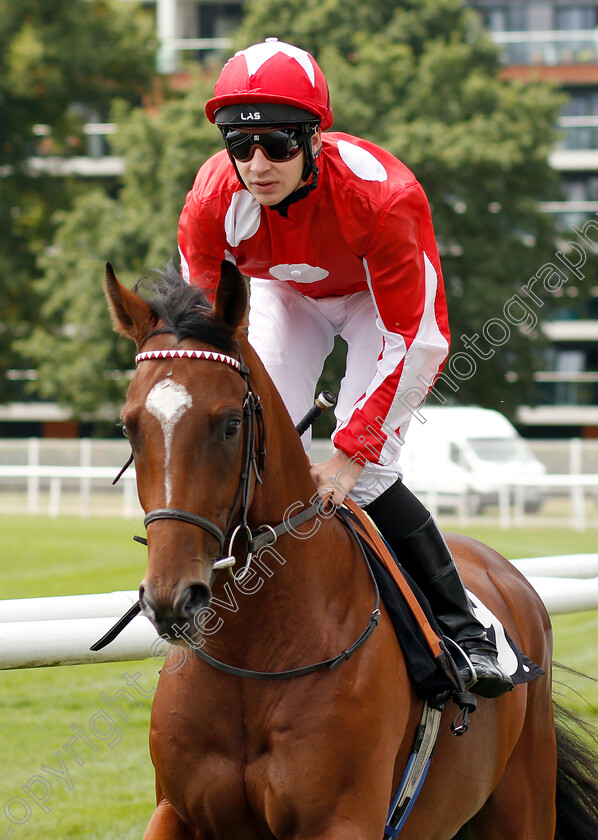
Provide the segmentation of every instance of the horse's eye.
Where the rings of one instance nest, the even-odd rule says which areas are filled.
[[[241,423],[240,418],[232,418],[227,421],[225,426],[224,437],[226,439],[231,439],[235,437],[240,427]]]
[[[121,423],[120,426],[123,436],[128,439],[129,437],[128,429],[124,423]]]

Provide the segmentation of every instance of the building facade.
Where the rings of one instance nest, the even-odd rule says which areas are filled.
[[[558,84],[569,97],[558,122],[562,137],[551,155],[551,164],[560,174],[562,199],[544,205],[545,211],[553,214],[564,241],[591,219],[598,219],[598,0],[472,0],[468,4],[476,9],[501,52],[504,78],[544,80]],[[586,277],[592,295],[581,312],[570,304],[577,291],[572,285],[564,292],[558,318],[541,326],[551,342],[542,369],[535,373],[540,403],[532,407],[522,407],[518,419],[523,431],[530,436],[567,436],[598,437],[598,278]],[[162,45],[161,68],[168,72],[176,71],[185,56],[193,55],[203,61],[216,60],[231,30],[241,19],[243,4],[230,0],[213,4],[202,0],[156,0],[158,28]]]
[[[562,185],[562,199],[543,205],[546,212],[553,214],[564,241],[593,219],[597,222],[595,238],[598,252],[598,0],[575,1],[562,0],[469,0],[467,4],[476,9],[500,50],[504,77],[523,80],[536,79],[556,82],[569,95],[559,120],[561,139],[551,156],[551,165],[559,172]],[[539,396],[538,405],[521,408],[518,419],[523,434],[534,437],[577,436],[598,438],[598,278],[584,278],[592,293],[582,312],[570,305],[574,287],[563,292],[562,306],[555,320],[541,324],[551,343],[541,370],[535,373]],[[142,4],[155,9],[159,47],[158,68],[161,73],[177,74],[191,59],[219,66],[231,34],[242,20],[243,4],[237,0],[147,0]],[[80,159],[80,165],[92,168],[82,174],[117,175],[122,164],[117,158],[106,159],[100,136],[114,128],[108,125],[89,125],[90,145],[89,157]]]
[[[580,240],[575,234],[598,219],[598,2],[572,0],[475,0],[469,4],[477,9],[500,50],[504,77],[522,80],[544,80],[558,84],[569,97],[559,118],[560,142],[551,154],[551,164],[559,173],[562,186],[562,199],[545,205],[545,211],[553,214],[564,241],[582,242],[587,249],[592,247],[590,240]],[[598,438],[598,277],[584,277],[592,294],[581,313],[568,306],[566,296],[557,319],[542,324],[551,344],[543,369],[535,373],[542,404],[521,409],[520,420],[529,434],[551,436],[568,434]],[[593,241],[598,242],[598,226]]]

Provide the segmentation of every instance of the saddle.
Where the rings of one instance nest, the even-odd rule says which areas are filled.
[[[458,656],[459,647],[453,642],[445,639],[437,624],[425,595],[404,569],[368,516],[351,499],[347,498],[337,514],[352,531],[359,541],[388,613],[404,656],[408,672],[420,696],[434,708],[440,708],[450,697],[463,710],[474,711],[477,700],[465,687],[454,656]],[[494,616],[495,625],[487,631],[491,637],[496,634],[495,626],[509,646],[516,668],[511,674],[514,684],[529,682],[545,672],[520,651]],[[475,603],[480,600],[468,593]]]
[[[359,506],[347,497],[342,507],[337,510],[337,514],[358,540],[379,590],[404,656],[408,672],[420,695],[434,707],[441,707],[451,696],[460,707],[466,706],[472,712],[476,706],[476,700],[465,688],[458,668],[444,641],[425,596],[401,566],[372,522]]]

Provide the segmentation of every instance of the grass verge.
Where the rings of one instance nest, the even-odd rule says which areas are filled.
[[[117,663],[0,672],[0,746],[4,760],[0,766],[0,807],[8,807],[13,823],[0,813],[0,840],[66,840],[74,837],[89,840],[139,840],[154,806],[153,775],[147,744],[151,692],[156,683],[159,663],[151,660],[143,662]],[[131,535],[143,532],[141,523],[120,520],[34,517],[1,517],[2,543],[0,551],[1,598],[12,598],[89,593],[136,588],[145,570],[145,553]],[[472,525],[465,530],[511,558],[595,551],[595,535],[531,528],[507,531]],[[594,677],[598,676],[598,610],[554,618],[555,659]],[[564,673],[559,690],[565,694],[566,704],[585,717],[598,720],[598,683]],[[122,717],[113,711],[108,701],[123,688],[140,703],[120,702]],[[32,806],[29,815],[20,802],[33,802],[28,792],[36,795],[42,804]],[[52,785],[51,795],[36,778],[50,778]],[[135,678],[139,691],[127,685],[124,675]],[[42,764],[63,775],[41,774]]]

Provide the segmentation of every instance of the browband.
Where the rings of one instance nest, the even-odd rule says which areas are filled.
[[[239,360],[224,354],[212,351],[193,349],[166,349],[164,350],[151,350],[138,353],[135,357],[135,363],[138,364],[142,361],[149,360],[174,359],[178,358],[199,359],[204,359],[216,361],[224,363],[232,367],[241,373],[241,364]]]

